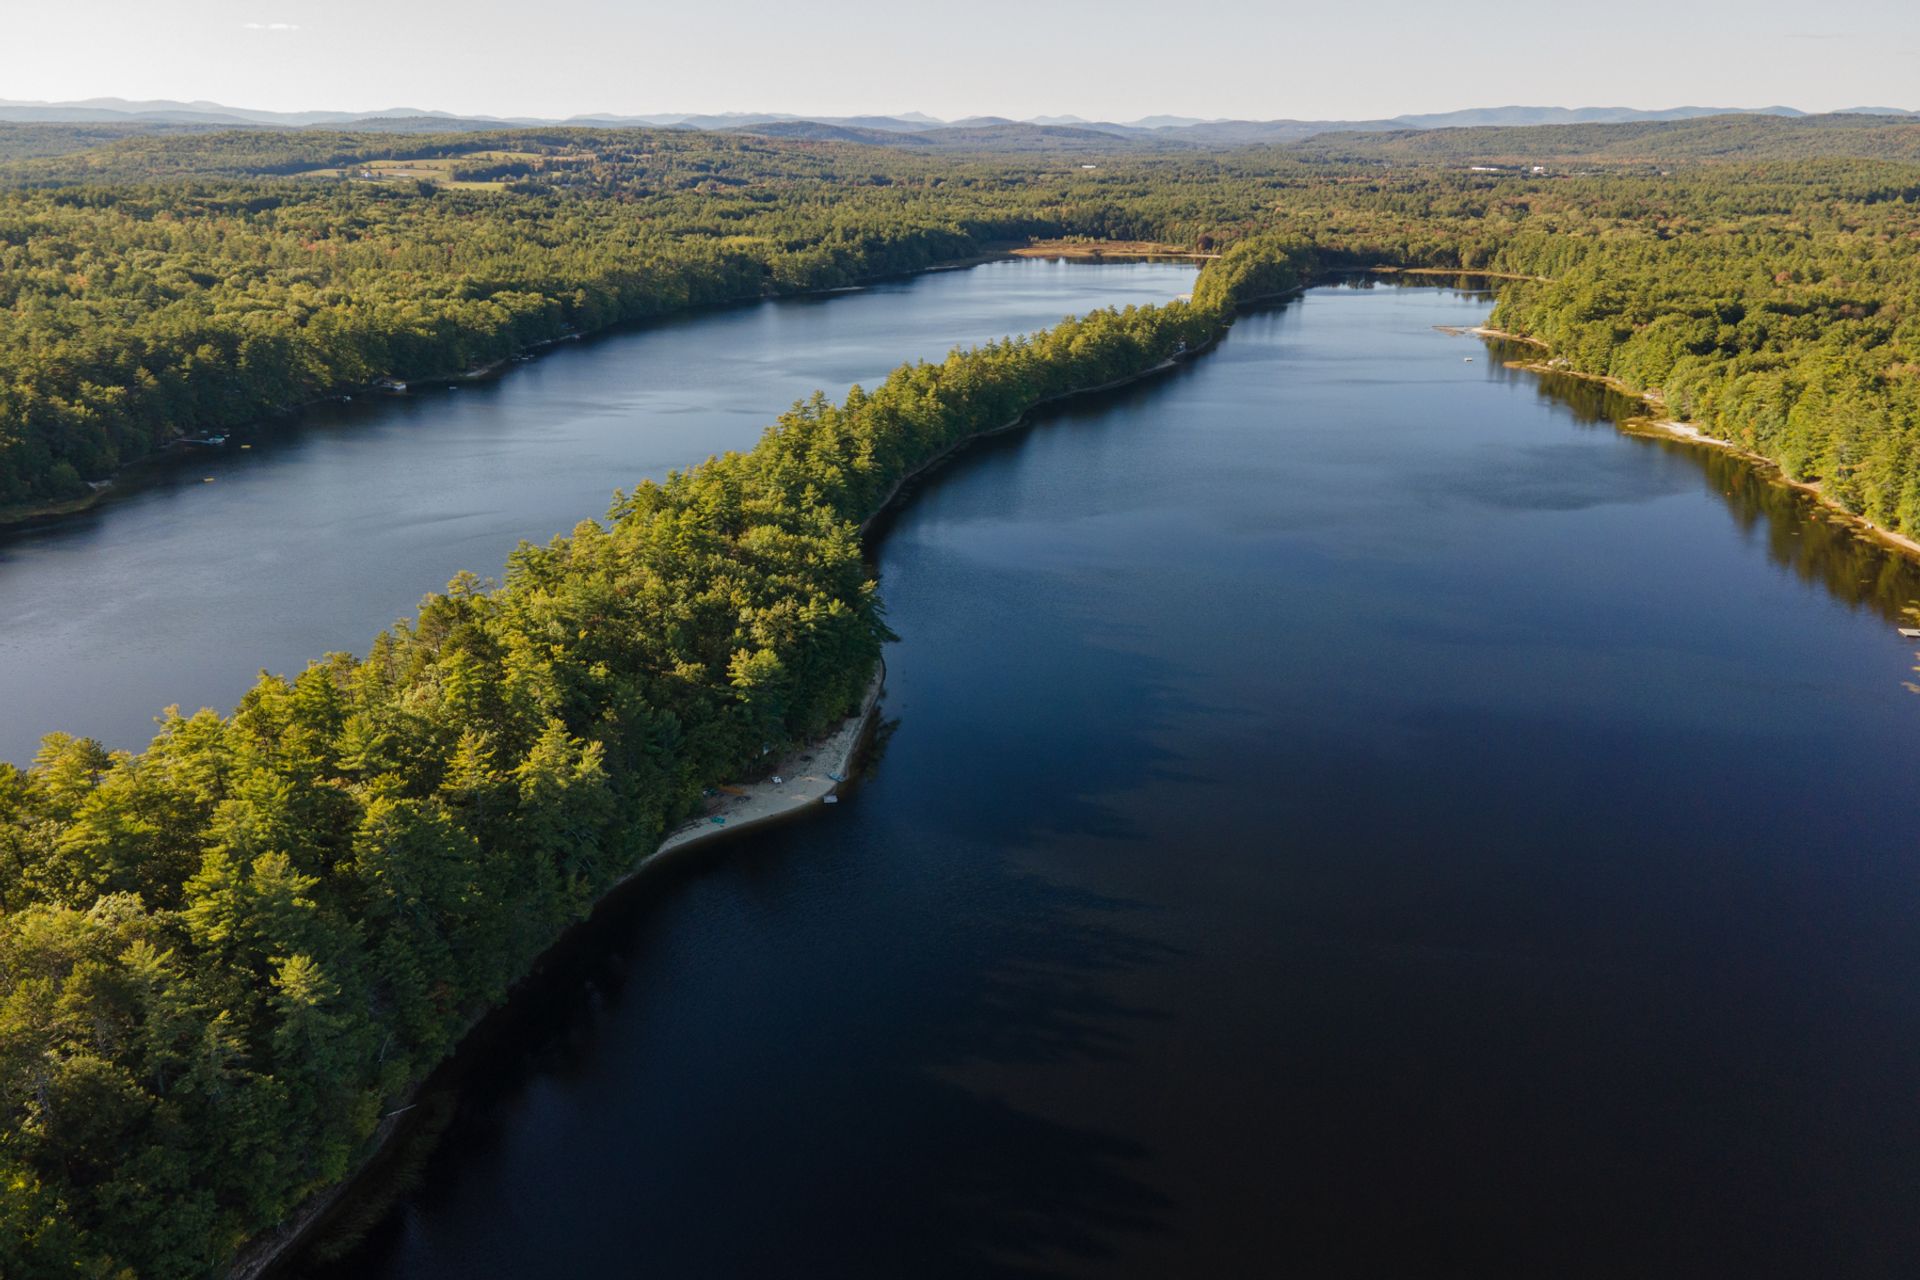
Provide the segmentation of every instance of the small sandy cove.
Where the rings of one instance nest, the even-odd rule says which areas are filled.
[[[859,710],[824,738],[797,748],[779,761],[768,778],[760,781],[714,788],[702,814],[665,837],[649,861],[692,844],[792,815],[802,809],[836,798],[835,793],[847,778],[858,749],[875,714],[884,683],[884,667],[873,677]]]

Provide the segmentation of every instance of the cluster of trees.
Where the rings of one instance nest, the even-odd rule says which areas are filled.
[[[858,704],[887,635],[857,530],[917,467],[1045,400],[1148,370],[1215,336],[1241,298],[1298,283],[1312,268],[1311,252],[1294,243],[1244,242],[1205,275],[1194,302],[1095,313],[1040,333],[908,366],[836,406],[818,396],[783,415],[751,453],[726,455],[618,497],[607,521],[514,554],[497,591],[463,575],[358,659],[335,653],[291,680],[264,676],[231,716],[169,712],[149,749],[134,755],[54,733],[25,772],[0,764],[0,1274],[11,1276],[203,1276],[310,1192],[348,1174],[388,1111],[557,935],[698,806],[703,785],[748,773],[770,748],[820,733]]]
[[[538,129],[460,133],[401,134],[370,131],[251,129],[198,129],[184,137],[151,126],[132,128],[116,139],[101,139],[84,148],[43,146],[0,171],[0,181],[12,186],[133,183],[180,178],[233,178],[296,174],[317,169],[350,166],[373,160],[444,158],[479,150],[507,149],[504,139],[511,139],[514,147],[560,148],[591,134],[586,130]],[[25,126],[25,128],[72,130],[75,126]]]
[[[175,134],[196,131],[202,126],[135,122],[62,123],[23,123],[0,121],[0,164],[16,161],[88,151],[144,134]]]

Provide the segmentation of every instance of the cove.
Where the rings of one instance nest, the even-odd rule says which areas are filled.
[[[1507,370],[1497,348],[1435,331],[1485,319],[1486,299],[1438,288],[1329,287],[1240,320],[1217,351],[1160,379],[1052,411],[1034,429],[981,444],[923,483],[875,548],[890,620],[888,727],[860,786],[817,820],[739,839],[624,902],[519,1005],[524,1035],[467,1066],[448,1133],[411,1192],[331,1275],[1146,1276],[1202,1274],[1899,1274],[1920,1252],[1909,1192],[1919,1175],[1920,883],[1912,868],[1920,710],[1894,622],[1920,595],[1914,570],[1726,457],[1615,430],[1632,406],[1591,385]]]
[[[749,449],[778,412],[818,389],[838,399],[853,382],[876,383],[903,360],[942,358],[950,348],[1035,330],[1097,307],[1164,302],[1192,287],[1190,264],[1091,265],[1021,259],[933,273],[852,291],[698,312],[561,345],[493,381],[315,407],[293,426],[144,475],[131,491],[81,515],[0,535],[0,758],[25,765],[44,733],[55,730],[95,737],[111,747],[144,747],[163,706],[230,708],[262,669],[291,674],[328,650],[363,651],[373,636],[462,569],[494,575],[521,538],[539,542],[605,512],[613,492],[728,449]]]

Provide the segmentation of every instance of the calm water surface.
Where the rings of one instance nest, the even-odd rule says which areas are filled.
[[[558,348],[496,382],[396,398],[370,395],[305,414],[304,430],[194,459],[91,514],[0,539],[0,759],[24,764],[50,729],[94,736],[114,747],[145,746],[162,706],[230,708],[262,668],[292,674],[327,650],[355,651],[461,569],[495,575],[520,539],[542,541],[606,510],[613,491],[725,450],[750,447],[776,414],[819,388],[838,398],[855,380],[872,384],[905,359],[940,359],[952,347],[1034,330],[1095,307],[1164,301],[1190,288],[1193,270],[1183,264],[1087,265],[1020,260],[922,276],[848,293],[699,313]]]
[[[1897,1276],[1920,1268],[1920,793],[1920,701],[1902,686],[1915,659],[1891,628],[1915,578],[1718,457],[1616,433],[1607,397],[1503,370],[1480,344],[1432,329],[1483,319],[1486,303],[1443,290],[1329,288],[1241,322],[1218,351],[1184,370],[972,452],[925,487],[879,548],[892,626],[888,735],[862,786],[834,810],[691,860],[621,906],[522,1006],[510,1049],[469,1068],[454,1122],[417,1188],[333,1274],[418,1279],[508,1276]]]

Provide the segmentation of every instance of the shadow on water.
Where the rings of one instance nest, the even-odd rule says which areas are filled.
[[[1907,556],[1860,534],[1811,496],[1784,483],[1778,476],[1723,450],[1655,436],[1629,434],[1635,448],[1657,450],[1696,469],[1705,490],[1721,499],[1745,539],[1761,542],[1770,561],[1850,607],[1869,609],[1892,622],[1908,622],[1910,609],[1920,598],[1920,566]],[[1616,429],[1633,419],[1647,417],[1646,404],[1589,378],[1515,366],[1539,359],[1540,349],[1498,339],[1486,339],[1490,376],[1511,385],[1531,385],[1539,397],[1569,411],[1573,421],[1582,427]]]
[[[1115,1236],[1160,1230],[1168,1199],[1129,1170],[1147,1154],[1137,1142],[1052,1122],[940,1077],[946,1065],[1111,1062],[1125,1050],[1113,1023],[1151,1016],[1117,1001],[1086,978],[1164,961],[1158,949],[1100,920],[1121,905],[1017,876],[1018,919],[996,920],[964,945],[971,967],[945,966],[909,1006],[875,1014],[881,1026],[836,1026],[837,1063],[781,1064],[798,1115],[763,1116],[744,1134],[722,1114],[748,1092],[724,1064],[681,1061],[674,1045],[653,1045],[646,1065],[633,1062],[618,1025],[648,1025],[659,993],[683,968],[658,951],[714,894],[807,898],[788,873],[822,854],[820,834],[793,828],[723,848],[724,866],[703,858],[665,869],[646,890],[606,909],[436,1086],[433,1104],[452,1117],[431,1156],[412,1160],[405,1199],[344,1256],[296,1269],[309,1276],[625,1273],[615,1256],[631,1247],[661,1274],[797,1274],[1019,1277],[1055,1274],[1059,1258],[1100,1259]],[[713,1147],[681,1143],[673,1105],[630,1129],[632,1145],[580,1144],[551,1164],[517,1155],[516,1118],[605,1076],[609,1058],[618,1070],[671,1079],[688,1114],[702,1115]],[[496,1176],[534,1204],[532,1232],[487,1239],[478,1257],[443,1239],[420,1257],[409,1219],[416,1208],[462,1220],[474,1211],[448,1198]],[[710,1048],[725,1029],[686,1025],[686,1006],[701,1000],[722,1015],[741,993],[707,989],[674,1002],[673,1029]],[[816,976],[842,991],[823,1016],[864,980],[854,965]],[[780,995],[798,1007],[821,994],[790,970]],[[667,1166],[642,1175],[632,1167],[658,1142]],[[722,1055],[735,1061],[764,1054],[765,1044],[729,1043]],[[913,1149],[900,1150],[895,1124],[913,1116]],[[807,1054],[831,1052],[816,1034],[793,1047]],[[925,943],[900,935],[881,951]],[[602,1117],[624,1129],[625,1107]],[[803,973],[821,962],[816,953],[794,966]],[[762,1030],[780,1037],[782,1017]],[[745,1098],[746,1115],[765,1099]]]
[[[1464,272],[1452,275],[1421,275],[1374,272],[1360,269],[1335,273],[1328,282],[1339,288],[1352,291],[1425,291],[1444,290],[1462,299],[1490,304],[1497,300],[1497,289],[1487,283],[1498,278],[1475,272]]]

